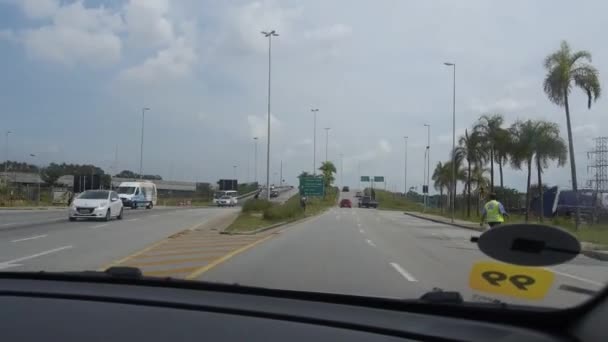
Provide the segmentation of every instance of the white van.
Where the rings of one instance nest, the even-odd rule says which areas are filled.
[[[236,205],[238,201],[237,199],[238,195],[238,192],[234,190],[226,190],[222,191],[215,191],[214,196],[213,203],[219,206],[224,205],[226,205],[225,200],[224,198],[222,201],[222,197],[229,197],[230,201],[229,205],[232,206],[232,205]]]
[[[150,209],[157,204],[157,189],[155,184],[149,181],[143,181],[139,182],[122,182],[116,190],[125,207],[129,207],[133,209],[144,206],[146,209]]]

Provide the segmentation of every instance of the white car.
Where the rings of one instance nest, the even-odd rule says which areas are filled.
[[[115,191],[103,190],[87,190],[74,199],[69,208],[69,220],[74,221],[78,218],[86,218],[103,219],[108,221],[113,217],[119,219],[123,219],[123,205],[118,195]]]
[[[237,200],[236,197],[228,196],[221,196],[217,201],[217,205],[220,206],[234,206],[237,204]]]

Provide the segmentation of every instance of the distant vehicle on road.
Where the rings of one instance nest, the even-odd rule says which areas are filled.
[[[83,192],[77,197],[72,202],[69,209],[69,220],[74,221],[79,218],[94,219],[103,219],[108,222],[113,217],[119,219],[123,219],[123,204],[118,195],[115,191],[103,190],[88,190]]]
[[[355,197],[359,198],[363,196],[363,193],[359,191],[357,192],[356,193]]]
[[[378,206],[378,202],[370,197],[371,196],[364,196],[360,198],[358,205],[361,208],[377,208]]]
[[[272,190],[270,193],[270,197],[273,198],[275,198],[279,196],[279,192],[276,190]]]
[[[340,208],[352,208],[352,202],[348,199],[342,199],[340,202]]]
[[[147,209],[151,209],[157,204],[157,189],[155,184],[150,181],[139,181],[137,182],[122,182],[116,190],[117,193],[122,202],[123,206],[129,207],[133,209],[144,206]]]
[[[237,200],[236,197],[226,195],[221,197],[220,197],[217,202],[217,205],[221,207],[226,206],[234,206],[237,204]]]
[[[219,205],[220,199],[225,196],[228,196],[232,198],[235,204],[238,203],[237,197],[239,193],[235,190],[226,190],[224,191],[215,191],[214,196],[213,203]]]
[[[349,192],[350,190],[348,186],[343,186],[342,191],[343,192]]]

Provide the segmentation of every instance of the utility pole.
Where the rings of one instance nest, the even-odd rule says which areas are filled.
[[[343,188],[344,186],[343,171],[343,154],[341,153],[339,154],[340,158],[340,183]]]
[[[430,162],[430,124],[424,124],[425,127],[427,127],[427,139],[426,154],[425,152],[426,158],[426,166],[425,164],[426,172],[425,177],[426,193],[424,193],[424,211],[426,211],[428,205],[429,189],[429,184]]]
[[[4,167],[4,175],[7,186],[8,184],[9,179],[8,174],[9,152],[9,134],[13,133],[11,132],[13,131],[7,130],[5,136],[6,139],[5,146],[6,161]]]
[[[256,183],[258,182],[257,169],[258,171],[257,154],[257,147],[258,137],[254,137],[254,159],[254,182]]]
[[[453,123],[452,128],[453,132],[452,141],[452,173],[451,196],[450,202],[451,212],[451,222],[454,223],[455,211],[456,185],[456,163],[454,149],[455,151],[455,107],[456,85],[456,63],[445,62],[444,65],[453,67],[453,112],[452,119]]]
[[[151,109],[146,107],[145,107],[143,108],[142,109],[142,115],[141,134],[140,155],[140,166],[139,171],[140,179],[143,178],[143,155],[144,135],[144,129],[145,115],[145,111],[147,111]]]
[[[405,145],[404,154],[404,196],[408,195],[407,194],[407,150],[408,140],[408,136],[404,136]]]
[[[280,179],[279,186],[282,186],[283,184],[283,164],[281,159],[280,164]]]
[[[326,132],[326,146],[325,153],[326,151],[325,155],[326,159],[325,157],[325,162],[328,162],[328,138],[329,130],[332,128],[327,127],[325,128]]]
[[[267,155],[266,190],[266,194],[267,200],[270,200],[270,142],[271,108],[271,42],[273,36],[278,36],[275,30],[267,32],[263,31],[261,32],[264,36],[268,38],[268,88],[267,125]]]
[[[311,109],[311,112],[313,112],[313,175],[316,175],[316,127],[316,123],[317,113],[320,109]]]

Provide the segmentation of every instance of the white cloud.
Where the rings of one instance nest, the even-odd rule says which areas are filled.
[[[58,1],[54,0],[20,0],[16,3],[20,4],[22,9],[27,16],[34,19],[50,17],[56,12],[59,7]]]
[[[381,139],[378,143],[378,147],[381,152],[386,153],[390,153],[392,149],[392,147],[390,143],[386,140],[385,139]]]
[[[191,75],[193,65],[197,60],[197,55],[193,47],[183,37],[178,39],[170,46],[165,49],[158,51],[155,56],[148,58],[142,64],[123,70],[119,78],[129,81],[142,82],[142,83],[162,80],[167,79],[177,79],[189,76]]]
[[[27,29],[22,32],[22,41],[29,56],[33,58],[61,64],[70,65],[76,64],[101,65],[110,64],[118,61],[121,57],[122,43],[118,33],[122,28],[122,19],[119,15],[108,10],[102,6],[95,8],[85,8],[82,2],[76,2],[57,8],[52,11],[47,6],[45,11],[35,12],[31,14],[52,16],[52,24],[33,29]]]
[[[330,26],[307,31],[304,35],[305,38],[310,40],[325,41],[334,41],[343,39],[351,35],[352,31],[352,27],[342,24],[335,24]]]
[[[510,113],[522,110],[523,109],[532,107],[533,103],[526,102],[519,99],[508,97],[500,98],[496,100],[490,101],[484,101],[477,99],[473,99],[470,107],[472,111],[479,113],[497,112],[502,113]]]
[[[250,136],[257,137],[261,139],[267,137],[267,116],[268,115],[264,114],[259,116],[251,115],[247,116],[247,121],[249,125],[250,131]],[[276,131],[281,129],[282,123],[271,113],[271,129],[273,134]]]
[[[167,0],[131,0],[125,7],[125,19],[128,30],[129,40],[129,44],[133,46],[148,47],[153,47],[162,46],[171,43],[175,38],[175,34],[173,24],[166,16],[169,9],[169,4]]]

